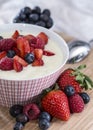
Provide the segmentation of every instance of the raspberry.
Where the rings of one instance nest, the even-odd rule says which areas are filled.
[[[0,69],[3,70],[12,70],[13,68],[13,59],[11,58],[5,57],[1,59],[0,62]]]
[[[9,38],[5,39],[1,39],[0,42],[0,51],[5,51],[12,50],[12,48],[16,46],[16,44],[15,40],[12,39],[12,38]]]
[[[32,120],[37,119],[40,113],[40,111],[37,105],[33,103],[32,104],[28,104],[24,106],[23,111],[23,113],[30,119],[28,120]]]

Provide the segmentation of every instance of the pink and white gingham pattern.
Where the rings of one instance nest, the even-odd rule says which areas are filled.
[[[4,106],[9,107],[15,104],[23,104],[23,105],[27,103],[32,101],[33,97],[37,96],[42,90],[51,86],[57,79],[61,72],[61,69],[56,72],[48,76],[42,78],[30,80],[23,80],[25,81],[21,80],[23,81],[19,80],[21,81],[13,80],[8,80],[0,79],[0,105]]]

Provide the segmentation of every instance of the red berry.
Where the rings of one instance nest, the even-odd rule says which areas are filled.
[[[0,69],[3,70],[12,70],[13,68],[13,59],[11,58],[5,57],[1,59],[0,62]]]
[[[0,51],[5,51],[12,50],[12,48],[16,46],[16,43],[14,39],[10,38],[6,39],[1,39],[0,42]]]
[[[30,119],[28,120],[32,120],[37,119],[40,113],[40,111],[37,105],[33,103],[32,104],[28,104],[24,106],[23,111],[23,113]]]

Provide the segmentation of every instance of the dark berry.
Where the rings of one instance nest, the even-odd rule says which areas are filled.
[[[49,18],[46,24],[46,28],[51,28],[53,26],[53,22],[52,18],[49,17]]]
[[[8,50],[7,53],[7,57],[12,58],[16,55],[15,51],[13,50]]]
[[[15,117],[23,112],[23,106],[21,105],[12,105],[14,106],[10,107],[9,112],[11,116]]]
[[[21,21],[19,16],[17,16],[13,19],[13,23],[21,23],[23,21]]]
[[[39,17],[39,15],[35,13],[29,15],[29,20],[34,22],[38,21]]]
[[[34,7],[34,9],[32,11],[32,13],[35,13],[40,14],[41,12],[41,10],[39,6],[38,6]]]
[[[47,112],[41,112],[39,116],[39,120],[44,119],[48,120],[49,122],[51,119],[51,117],[49,113]]]
[[[48,15],[44,14],[42,14],[41,13],[40,18],[42,21],[47,22],[49,18]]]
[[[14,124],[14,129],[12,130],[22,130],[24,126],[21,122],[16,122],[15,126]]]
[[[28,16],[29,15],[30,15],[32,11],[30,7],[26,6],[28,7],[24,7],[20,12],[21,12]]]
[[[19,15],[20,20],[22,20],[22,21],[26,19],[26,14],[22,13],[21,13]]]
[[[29,121],[28,117],[24,114],[22,113],[17,116],[16,117],[16,121],[19,122],[20,122],[24,124],[28,122]]]
[[[84,92],[80,93],[79,94],[82,98],[85,104],[87,104],[90,100],[90,98],[88,94]]]
[[[71,95],[75,94],[75,90],[74,87],[70,86],[66,86],[64,89],[65,94],[68,96],[73,96]]]
[[[40,20],[41,21],[36,22],[36,25],[44,27],[46,26],[45,22]]]
[[[31,63],[34,61],[35,57],[33,53],[28,53],[24,56],[26,57],[24,58],[26,62],[30,64]]]
[[[1,37],[0,35],[0,40],[3,39],[2,35]]]
[[[23,113],[27,116],[29,120],[32,120],[37,119],[40,113],[40,112],[39,108],[36,104],[33,103],[25,105],[23,109]]]
[[[50,124],[50,122],[49,121],[45,119],[41,119],[40,121],[39,119],[39,126],[41,130],[47,130],[49,128]]]
[[[48,16],[52,15],[51,14],[49,9],[44,9],[42,13],[47,15]]]

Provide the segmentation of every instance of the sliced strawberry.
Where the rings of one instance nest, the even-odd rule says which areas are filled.
[[[21,65],[17,60],[14,59],[13,66],[15,71],[17,72],[21,72],[23,69],[22,63]]]
[[[6,56],[6,51],[2,51],[1,53],[0,51],[0,60],[4,57]]]
[[[23,67],[24,65],[24,67],[28,65],[28,64],[25,60],[20,57],[16,55],[12,58],[19,62]]]
[[[48,56],[52,56],[56,54],[50,51],[44,50],[43,51],[43,55]]]
[[[45,44],[49,43],[48,42],[48,37],[44,32],[41,32],[36,36],[40,38],[44,41]]]
[[[17,39],[18,38],[20,34],[19,34],[18,30],[15,30],[14,34],[12,36],[13,39]]]
[[[35,59],[35,60],[32,64],[32,66],[43,66],[44,64],[43,60],[41,59]]]
[[[24,39],[24,43],[23,41],[24,47],[24,52],[25,54],[30,53],[30,46],[28,40]]]
[[[24,47],[24,43],[23,45],[24,41],[24,38],[22,37],[18,37],[16,41],[17,43],[17,48],[18,48],[20,52],[20,56],[23,58],[25,54]]]
[[[43,50],[41,49],[34,49],[34,54],[36,59],[42,59],[43,54]]]
[[[20,52],[18,48],[14,47],[13,48],[14,52],[15,50],[16,55],[20,56]]]
[[[34,47],[30,47],[30,52],[34,52]]]
[[[23,37],[29,41],[34,40],[32,39],[36,39],[37,38],[33,35],[30,34],[26,35]]]

